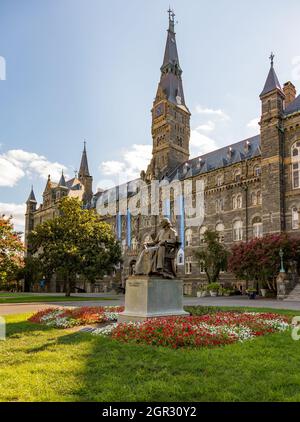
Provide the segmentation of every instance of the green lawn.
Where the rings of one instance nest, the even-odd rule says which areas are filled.
[[[57,296],[49,294],[41,295],[33,295],[29,293],[28,294],[24,293],[0,293],[0,304],[17,303],[31,303],[38,302],[36,303],[43,302],[41,303],[50,302],[65,302],[72,301],[70,302],[83,301],[100,301],[115,300],[119,299],[116,297],[96,297],[72,296],[68,297],[64,296]]]
[[[26,322],[26,315],[7,316],[8,338],[0,343],[0,401],[300,401],[300,373],[299,360],[300,342],[293,341],[289,332],[269,335],[241,344],[235,344],[213,349],[177,350],[118,343],[110,339],[93,336],[87,333],[76,333],[69,330],[59,330]],[[295,312],[285,311],[281,313],[294,315]]]

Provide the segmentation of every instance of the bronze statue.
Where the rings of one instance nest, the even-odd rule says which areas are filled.
[[[175,262],[179,245],[177,234],[170,221],[168,218],[164,218],[161,223],[161,228],[158,233],[157,236],[153,242],[147,242],[144,244],[144,248],[138,258],[135,267],[135,275],[158,275],[164,278],[174,278],[176,275],[176,262]]]

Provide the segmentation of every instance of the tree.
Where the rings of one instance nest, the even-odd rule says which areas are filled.
[[[207,230],[204,235],[204,246],[201,246],[199,250],[195,252],[195,255],[199,263],[199,264],[203,265],[209,284],[214,283],[218,280],[220,271],[227,269],[227,264],[228,252],[223,244],[219,240],[219,234],[215,231]]]
[[[120,261],[121,252],[119,244],[115,239],[113,234],[109,225],[101,220],[95,210],[91,210],[83,209],[80,202],[76,199],[66,197],[61,200],[59,207],[59,215],[37,226],[35,230],[30,234],[31,253],[39,258],[44,273],[48,276],[55,273],[59,273],[63,277],[65,288],[66,296],[69,296],[75,285],[76,275],[81,275],[86,277],[89,281],[93,282],[98,278],[113,271],[115,267]]]
[[[285,234],[275,234],[273,235],[267,235],[261,238],[253,239],[247,243],[243,242],[233,246],[231,252],[229,259],[229,270],[238,278],[247,282],[251,281],[259,284],[261,288],[266,287],[273,291],[276,291],[276,278],[280,269],[280,258],[279,253],[281,248],[284,254],[285,267],[286,271],[292,260],[299,262],[300,238],[290,238]]]
[[[20,233],[16,232],[11,221],[11,218],[6,218],[3,214],[0,218],[0,283],[5,284],[9,281],[13,280],[17,274],[19,270],[23,267],[23,257],[24,247],[21,238]]]

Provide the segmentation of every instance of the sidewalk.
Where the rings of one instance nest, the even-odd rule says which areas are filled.
[[[207,297],[203,298],[189,297],[184,297],[183,301],[184,305],[199,306],[197,305],[209,306],[247,307],[264,308],[280,309],[295,310],[299,311],[300,316],[300,302],[288,302],[271,299],[266,299],[260,298],[253,300],[251,300],[244,296],[235,296],[233,297]],[[114,295],[119,300],[91,301],[69,302],[47,303],[26,303],[0,304],[0,315],[5,315],[34,312],[51,307],[71,307],[94,306],[120,306],[124,305],[124,295]],[[106,294],[89,294],[89,297],[93,297],[106,296],[111,297],[112,295]]]

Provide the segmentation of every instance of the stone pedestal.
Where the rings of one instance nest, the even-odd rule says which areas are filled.
[[[157,277],[141,276],[133,276],[128,278],[126,283],[125,306],[125,311],[119,315],[118,322],[143,321],[150,318],[172,316],[188,316],[189,314],[183,310],[183,305],[182,301],[183,297],[183,281],[178,279],[165,279]]]

